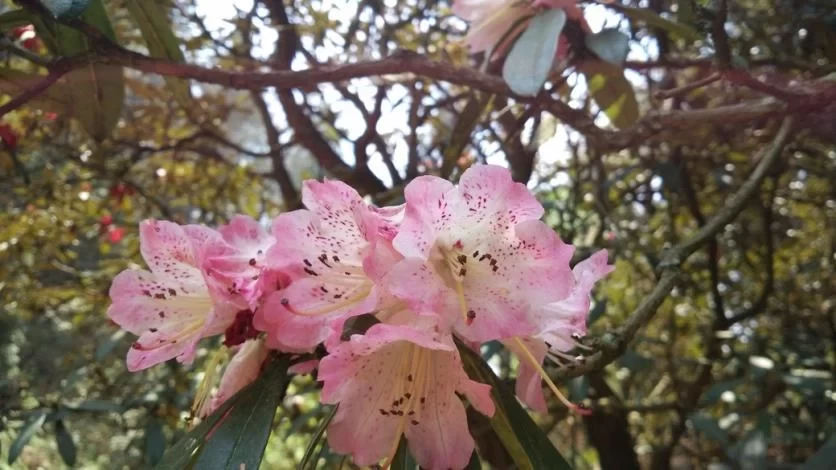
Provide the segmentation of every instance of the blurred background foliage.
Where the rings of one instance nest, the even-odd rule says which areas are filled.
[[[11,451],[19,454],[11,468],[149,468],[188,427],[186,419],[208,350],[190,368],[171,363],[132,375],[123,361],[131,340],[106,319],[109,282],[120,270],[139,263],[137,223],[150,217],[217,226],[239,212],[264,220],[297,205],[300,180],[325,176],[344,179],[378,203],[398,203],[403,184],[424,172],[454,177],[474,161],[509,165],[518,181],[527,182],[547,208],[546,220],[579,251],[577,259],[604,246],[617,268],[597,290],[590,324],[593,338],[620,326],[655,284],[661,253],[700,227],[737,190],[777,130],[777,117],[700,120],[663,129],[654,137],[608,152],[547,112],[496,94],[489,100],[468,88],[409,74],[315,84],[303,89],[236,90],[99,65],[60,82],[42,96],[2,116],[0,167],[0,468],[6,468]],[[808,468],[834,468],[836,417],[836,320],[833,266],[836,259],[836,108],[808,114],[752,203],[684,265],[682,281],[616,363],[563,382],[572,397],[596,411],[589,417],[572,416],[556,402],[548,416],[535,416],[564,456],[578,469],[796,468],[821,449]],[[84,18],[89,24],[110,25],[117,44],[157,57],[246,73],[386,58],[404,49],[461,65],[475,64],[458,41],[467,29],[445,0],[307,0],[303,1],[97,0]],[[663,93],[709,76],[716,57],[711,28],[723,3],[699,0],[642,0],[609,7],[591,2],[581,4],[592,27],[617,27],[631,35],[631,52],[624,68],[640,112],[619,118],[628,127],[640,116],[662,112],[696,112],[760,99],[758,92],[719,81],[665,98]],[[732,62],[777,87],[814,80],[836,72],[836,9],[830,0],[728,1],[724,27]],[[0,91],[9,99],[21,92],[50,58],[93,51],[91,44],[54,43],[11,13],[21,7],[7,1],[0,8]],[[263,468],[295,468],[326,410],[316,405],[317,384],[309,377],[296,377],[280,409]],[[583,76],[568,67],[549,92],[589,115],[604,129],[616,120],[596,107]],[[514,363],[504,350],[485,351],[501,377],[513,377]],[[322,448],[318,466],[333,468],[343,460]],[[504,460],[479,449],[484,461],[502,469]]]

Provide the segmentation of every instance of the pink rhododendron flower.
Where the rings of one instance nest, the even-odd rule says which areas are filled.
[[[207,254],[206,270],[213,276],[226,284],[230,292],[240,294],[248,303],[252,310],[257,310],[264,295],[285,286],[288,282],[280,271],[271,270],[266,274],[265,260],[267,251],[276,244],[276,239],[259,225],[254,219],[241,215],[232,218],[229,224],[222,226],[218,230],[227,244],[215,246],[213,252]]]
[[[184,363],[192,362],[197,342],[202,338],[220,334],[232,323],[237,312],[247,307],[240,299],[225,295],[223,288],[202,272],[201,265],[207,251],[211,251],[213,245],[225,243],[220,234],[208,228],[196,226],[180,226],[170,222],[148,220],[140,223],[140,246],[142,255],[150,270],[125,270],[115,277],[110,290],[112,304],[108,310],[108,316],[121,327],[139,337],[128,353],[127,364],[129,370],[135,371],[175,358]]]
[[[392,245],[406,258],[393,268],[387,278],[392,293],[406,300],[419,312],[431,311],[440,313],[462,338],[479,343],[496,339],[533,334],[536,328],[528,313],[532,304],[543,304],[568,296],[572,275],[568,265],[573,249],[564,244],[550,228],[538,219],[543,213],[543,208],[523,185],[513,181],[507,169],[488,165],[476,165],[464,172],[457,187],[439,178],[427,176],[417,178],[405,188],[406,214]]]
[[[577,0],[455,0],[453,4],[453,13],[470,23],[470,28],[465,39],[466,43],[473,53],[488,51],[495,47],[493,58],[502,57],[518,35],[524,31],[528,23],[526,18],[535,15],[538,9],[551,8],[559,8],[565,11],[569,19],[579,21],[584,29],[588,30],[588,25],[582,16],[582,12],[577,6]],[[568,49],[568,42],[561,36],[557,57],[564,57]]]
[[[255,380],[260,375],[263,363],[267,359],[269,352],[263,339],[251,339],[236,347],[234,355],[225,369],[217,391],[211,400],[205,402],[198,414],[201,418],[208,416],[226,401]]]
[[[540,365],[548,354],[560,357],[566,357],[563,353],[570,351],[578,345],[574,338],[586,334],[586,324],[591,302],[590,294],[594,284],[612,271],[614,267],[608,264],[607,250],[601,250],[576,265],[573,271],[574,277],[571,292],[566,298],[541,306],[534,311],[538,325],[538,333],[532,337],[521,339],[522,344],[515,340],[502,341],[521,361],[516,384],[516,392],[522,401],[535,410],[545,412],[546,406],[542,388],[542,378],[535,364]]]
[[[377,232],[380,219],[367,205],[353,188],[339,181],[308,181],[303,184],[302,201],[307,208],[282,214],[273,223],[273,234],[279,242],[268,252],[268,265],[289,274],[292,282],[287,288],[270,296],[256,317],[256,325],[274,336],[276,342],[294,348],[313,348],[324,340],[331,330],[331,323],[372,311],[377,307],[382,294],[375,277],[388,269],[385,265],[392,262],[391,250],[380,244]]]
[[[433,469],[462,468],[466,466],[474,448],[474,442],[468,429],[464,406],[456,393],[462,394],[481,413],[492,417],[494,409],[489,386],[470,380],[463,369],[459,355],[450,335],[445,333],[426,318],[413,325],[375,324],[363,335],[353,335],[349,341],[334,346],[320,363],[318,379],[324,383],[321,398],[324,403],[339,404],[337,412],[328,429],[329,446],[337,452],[351,454],[356,465],[372,465],[384,459],[390,464],[403,434],[407,439],[410,453],[422,468]]]

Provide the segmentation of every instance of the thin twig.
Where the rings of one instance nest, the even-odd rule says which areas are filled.
[[[659,265],[662,273],[652,291],[647,295],[619,328],[602,336],[598,342],[598,350],[585,358],[582,362],[574,363],[556,372],[554,379],[563,379],[579,376],[603,368],[621,355],[638,332],[642,328],[652,319],[656,311],[676,285],[680,276],[680,266],[692,254],[711,239],[740,213],[755,195],[792,135],[794,123],[792,116],[785,118],[772,143],[742,186],[706,223],[690,237],[665,253]]]

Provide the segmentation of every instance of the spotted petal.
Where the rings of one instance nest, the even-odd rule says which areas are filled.
[[[322,399],[324,403],[339,404],[338,411],[328,430],[329,443],[336,452],[352,454],[357,465],[371,465],[393,455],[402,435],[406,436],[411,454],[423,468],[463,468],[467,463],[475,446],[467,426],[464,407],[455,392],[463,393],[477,410],[490,416],[494,411],[489,386],[471,381],[465,373],[451,337],[440,334],[432,328],[378,324],[370,328],[365,335],[355,335],[347,342],[334,346],[320,364],[318,379],[323,382]]]

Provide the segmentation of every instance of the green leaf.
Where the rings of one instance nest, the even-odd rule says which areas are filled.
[[[125,407],[121,404],[103,400],[92,399],[82,402],[77,405],[66,408],[76,411],[102,412],[106,413],[111,412],[120,413],[124,411]]]
[[[66,464],[71,467],[75,465],[77,453],[76,446],[72,436],[69,432],[64,424],[63,420],[57,420],[55,423],[55,435],[57,447],[60,455]]]
[[[634,351],[627,350],[618,360],[619,365],[628,369],[632,372],[639,372],[647,369],[653,366],[654,362],[653,359],[648,358],[639,354]]]
[[[703,39],[703,36],[696,30],[685,24],[676,22],[663,18],[650,9],[629,7],[617,4],[606,5],[620,12],[632,20],[642,22],[650,26],[664,30],[679,38],[684,40],[689,44]]]
[[[589,314],[587,324],[590,326],[600,319],[605,313],[607,309],[608,299],[604,298],[596,301],[594,305]]]
[[[103,140],[109,136],[120,118],[125,96],[123,71],[121,67],[91,63],[87,66],[70,72],[59,82],[65,98],[69,103],[72,116],[78,119],[89,135],[97,140]],[[93,52],[94,46],[83,33],[48,19],[41,18],[35,25],[39,35],[54,54],[62,56],[75,56]],[[102,0],[92,0],[82,16],[82,20],[99,30],[103,35],[111,40],[116,41],[115,34],[104,7]]]
[[[15,462],[28,442],[30,441],[34,434],[40,430],[46,420],[47,414],[47,410],[40,410],[34,415],[33,415],[20,432],[9,448],[8,464],[11,465]]]
[[[391,470],[418,470],[418,465],[409,452],[406,438],[402,437],[397,450],[390,467]]]
[[[492,387],[492,394],[496,407],[496,412],[490,420],[491,425],[519,469],[548,469],[552,470],[571,469],[567,461],[563,458],[544,432],[539,427],[522,407],[513,393],[502,380],[498,378],[481,357],[467,347],[459,347],[465,369],[472,380],[488,384]]]
[[[29,11],[21,9],[11,10],[4,13],[0,14],[0,31],[8,31],[18,27],[25,26],[33,23],[33,15]]]
[[[338,406],[333,406],[326,416],[322,420],[313,435],[297,468],[306,469],[311,460],[315,468],[317,459],[312,461],[314,452],[325,433],[328,426],[333,419],[337,411]]]
[[[44,76],[36,74],[24,72],[12,69],[0,67],[0,93],[8,95],[13,97],[23,92],[30,87],[35,82],[44,78]],[[51,87],[44,92],[27,102],[28,105],[41,110],[50,112],[61,113],[66,112],[70,107],[70,101],[67,97],[67,91],[63,85],[59,83]]]
[[[702,395],[701,402],[703,406],[711,405],[717,402],[722,396],[724,392],[732,390],[737,387],[747,382],[743,379],[732,379],[729,380],[718,382],[713,385]]]
[[[719,425],[713,418],[701,412],[697,412],[690,415],[688,419],[695,429],[707,437],[713,440],[721,443],[725,443],[729,442],[729,436]]]
[[[615,127],[624,129],[635,123],[638,118],[638,105],[633,87],[625,77],[622,69],[604,61],[586,60],[579,65],[579,70],[585,75],[589,92],[596,103],[604,112]]]
[[[561,9],[548,9],[535,16],[514,44],[505,61],[502,73],[503,78],[514,93],[525,96],[535,96],[540,90],[548,78],[551,71],[558,45],[560,34],[566,23],[566,13]]]
[[[586,35],[584,40],[587,47],[601,59],[614,65],[621,66],[626,59],[629,52],[629,45],[630,37],[615,28],[607,28],[599,32]]]
[[[289,378],[287,372],[289,361],[286,356],[279,356],[267,365],[264,372],[256,381],[228,400],[165,453],[156,469],[181,469],[186,468],[215,469],[219,468],[239,470],[243,465],[247,468],[258,468],[271,430],[277,407]]]
[[[481,460],[478,454],[475,450],[472,455],[470,460],[464,470],[481,470],[482,468]]]
[[[165,58],[175,62],[181,63],[185,62],[185,57],[179,46],[179,42],[173,31],[165,13],[157,2],[146,0],[125,0],[125,5],[139,27],[151,56],[161,58]],[[188,81],[174,77],[166,77],[166,82],[180,105],[186,107],[190,106],[191,100],[191,95]]]
[[[836,462],[836,435],[832,435],[824,445],[815,452],[798,470],[828,470],[833,468],[833,462]]]
[[[153,419],[145,426],[144,445],[144,453],[150,465],[157,465],[161,460],[165,452],[166,442],[162,424],[158,419]]]
[[[43,5],[56,17],[65,20],[76,18],[83,13],[90,3],[90,0],[42,0]]]

